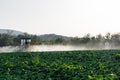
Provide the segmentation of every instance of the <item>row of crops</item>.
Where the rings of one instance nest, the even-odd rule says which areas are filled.
[[[90,50],[92,51],[70,51],[52,52],[25,52],[5,53],[1,53],[0,56],[0,80],[119,80],[120,78],[120,50],[100,50],[94,51]]]

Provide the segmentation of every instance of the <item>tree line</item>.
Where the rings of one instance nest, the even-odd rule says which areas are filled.
[[[56,39],[50,40],[42,40],[39,35],[31,35],[24,33],[26,34],[14,36],[9,34],[0,34],[0,46],[19,46],[21,42],[21,39],[25,37],[29,37],[30,38],[32,42],[31,41],[31,45],[36,45],[45,44],[50,45],[59,44],[68,45],[66,44],[75,45],[84,45],[88,47],[91,46],[102,46],[102,45],[104,46],[107,41],[109,43],[113,46],[119,46],[120,44],[120,33],[112,34],[108,33],[104,36],[100,35],[102,34],[95,35],[97,36],[92,36],[89,34],[87,34],[82,37],[73,37],[67,40],[63,38],[65,37],[60,37]]]

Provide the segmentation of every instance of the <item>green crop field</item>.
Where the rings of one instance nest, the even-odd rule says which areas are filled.
[[[23,52],[5,53],[0,53],[0,80],[120,80],[120,50],[98,50],[94,51],[90,50],[92,51],[69,51],[43,52]]]

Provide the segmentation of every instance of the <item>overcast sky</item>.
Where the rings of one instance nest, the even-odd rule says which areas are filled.
[[[89,33],[93,35],[100,34],[98,33],[104,34],[108,32],[114,33],[116,32],[120,32],[120,0],[0,0],[0,29],[12,29],[30,33],[35,34],[47,34],[52,33],[69,36],[81,36],[85,34]]]

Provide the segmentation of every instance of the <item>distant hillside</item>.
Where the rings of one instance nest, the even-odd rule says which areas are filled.
[[[41,35],[38,35],[40,36],[36,35],[42,40],[46,41],[49,40],[54,40],[60,38],[62,38],[66,40],[70,40],[71,37],[64,36],[60,35],[52,34],[45,34]],[[27,32],[15,31],[17,30],[4,29],[0,29],[0,34],[4,34],[2,33],[6,34],[15,35],[25,35],[23,34]],[[32,35],[31,33],[30,35]]]
[[[72,38],[70,37],[60,35],[52,34],[43,34],[45,35],[40,35],[39,37],[40,39],[45,41],[48,40],[54,40],[60,38],[62,38],[66,40],[70,40]]]
[[[21,35],[25,33],[23,32],[14,30],[6,29],[0,29],[0,34],[5,34],[16,35],[20,35],[21,33]]]

